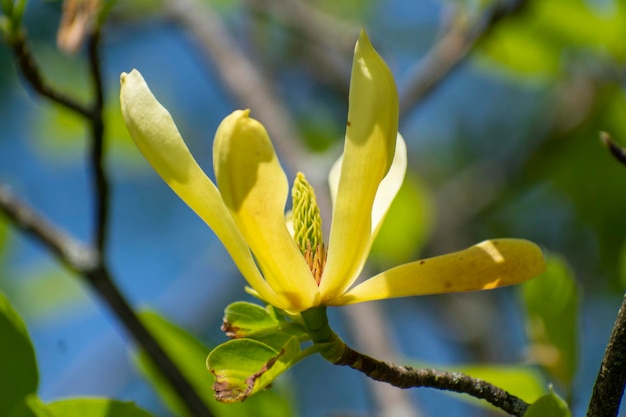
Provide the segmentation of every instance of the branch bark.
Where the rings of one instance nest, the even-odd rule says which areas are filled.
[[[96,27],[89,36],[87,48],[90,72],[95,95],[88,121],[91,126],[91,148],[90,157],[94,194],[94,244],[103,259],[105,255],[105,248],[108,229],[109,207],[109,189],[108,180],[104,166],[104,132],[105,128],[103,120],[104,102],[105,100],[101,68],[100,45],[100,28]]]
[[[168,15],[173,21],[192,34],[197,41],[204,56],[210,59],[218,75],[240,105],[252,109],[253,116],[263,123],[274,143],[284,156],[283,160],[291,172],[297,172],[298,166],[293,162],[306,160],[306,153],[298,139],[299,133],[278,93],[272,89],[268,80],[262,77],[251,60],[232,37],[218,16],[207,3],[194,0],[169,0],[165,2]]]
[[[212,417],[205,403],[179,369],[139,319],[115,284],[106,266],[102,262],[97,251],[82,244],[49,222],[43,217],[13,195],[5,185],[0,184],[0,210],[13,225],[39,242],[64,265],[84,279],[106,303],[129,333],[150,358],[155,366],[169,383],[172,389],[186,406],[192,416],[199,417]]]
[[[606,417],[617,416],[626,384],[626,295],[625,295],[610,337],[605,353],[592,393],[587,413],[587,417]]]
[[[401,116],[407,113],[436,89],[444,78],[450,75],[468,56],[470,52],[479,41],[490,34],[499,22],[512,15],[521,11],[529,0],[515,0],[511,2],[499,1],[474,24],[468,27],[454,23],[449,29],[418,64],[408,77],[402,84],[400,99],[400,112]]]
[[[22,31],[12,42],[11,46],[18,68],[28,83],[33,89],[37,93],[46,98],[87,119],[91,118],[91,109],[87,106],[57,90],[51,87],[44,79],[28,46],[25,35]]]
[[[342,354],[338,361],[333,362],[337,365],[348,366],[363,373],[374,380],[388,383],[396,387],[404,389],[408,388],[427,387],[467,394],[479,399],[485,400],[496,407],[514,416],[522,417],[530,405],[517,397],[485,381],[462,373],[441,371],[433,369],[418,369],[408,366],[401,366],[377,360],[345,346]]]

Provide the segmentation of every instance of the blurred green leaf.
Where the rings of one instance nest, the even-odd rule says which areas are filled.
[[[288,417],[292,415],[290,404],[286,398],[275,390],[267,390],[252,397],[243,403],[233,404],[223,404],[216,401],[212,389],[214,377],[207,371],[206,362],[210,349],[184,330],[169,322],[154,312],[142,312],[140,316],[142,321],[188,379],[216,417]],[[144,353],[139,353],[138,358],[140,370],[153,385],[171,410],[178,416],[188,415],[187,411],[170,388],[168,382],[164,380],[151,363]]]
[[[153,417],[153,415],[130,402],[123,402],[109,399],[83,398],[72,399],[54,402],[46,406],[46,408],[52,417]]]
[[[3,218],[0,218],[0,259],[2,258],[2,254],[7,245],[6,245],[9,238],[9,230],[7,221]],[[1,277],[0,280],[1,282]]]
[[[40,399],[35,395],[28,395],[16,408],[13,413],[6,417],[154,417],[152,414],[140,408],[131,402],[124,402],[103,398],[79,398],[57,401],[47,405],[42,403]]]
[[[207,359],[207,366],[216,378],[214,386],[216,396],[225,402],[236,402],[243,401],[270,384],[280,375],[303,358],[297,338],[293,337],[279,351],[261,342],[251,339],[237,339],[231,340],[216,347],[209,355]]]
[[[530,344],[530,356],[545,368],[552,377],[569,388],[576,371],[577,365],[578,335],[577,331],[579,298],[577,285],[569,268],[565,261],[556,255],[547,255],[547,270],[540,276],[521,285],[521,292],[527,315],[526,326]]]
[[[41,321],[59,319],[60,316],[69,317],[75,314],[79,308],[84,315],[92,305],[83,286],[69,272],[50,260],[32,263],[13,273],[16,279],[12,280],[8,285],[13,302],[21,310],[25,318]]]
[[[524,415],[524,417],[572,417],[566,402],[553,392],[550,393],[546,394],[531,405]]]
[[[626,290],[626,240],[622,246],[621,252],[619,257],[620,279],[621,288]]]
[[[492,69],[494,62],[520,74],[547,77],[554,77],[558,75],[561,67],[560,56],[555,45],[533,36],[528,22],[512,19],[506,26],[498,27],[493,31],[493,35],[481,42],[480,50],[483,54],[478,56],[478,63],[481,68]]]
[[[15,406],[22,402],[27,395],[36,392],[38,383],[38,371],[36,361],[35,352],[30,340],[26,327],[19,315],[12,307],[4,294],[0,293],[0,412],[0,416],[8,415]]]
[[[53,415],[35,394],[30,394],[19,401],[19,404],[16,404],[11,413],[9,413],[7,417],[54,417]]]
[[[433,229],[434,221],[433,198],[423,182],[416,176],[407,173],[404,183],[392,204],[381,228],[372,247],[372,254],[374,261],[379,263],[381,269],[413,260],[426,243]]]
[[[496,27],[492,34],[481,43],[481,50],[484,58],[497,62],[517,72],[554,77],[559,75],[561,70],[568,61],[577,56],[594,56],[598,59],[604,58],[608,55],[621,61],[626,58],[626,49],[622,41],[626,36],[626,26],[622,24],[625,18],[625,8],[615,1],[603,9],[596,9],[587,2],[580,0],[544,0],[529,3],[524,10]]]

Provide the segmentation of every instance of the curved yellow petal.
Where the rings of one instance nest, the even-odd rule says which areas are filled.
[[[136,69],[127,74],[122,72],[120,98],[123,117],[127,127],[136,145],[155,170],[180,198],[205,221],[222,242],[237,266],[248,282],[267,302],[277,305],[283,304],[260,274],[247,245],[223,202],[219,191],[194,160],[183,140],[170,114],[155,98],[141,75]]]
[[[406,174],[407,164],[407,149],[406,144],[402,136],[398,132],[396,143],[394,158],[389,171],[382,181],[377,191],[372,210],[372,224],[371,243],[375,239],[387,213],[402,185]]]
[[[516,284],[535,277],[542,273],[546,267],[540,247],[530,241],[519,239],[499,239],[485,241],[461,251],[405,264],[386,271],[364,282],[337,298],[327,301],[327,305],[341,305],[390,298],[443,293],[485,290]]]
[[[269,284],[279,296],[287,298],[290,304],[289,311],[301,311],[319,303],[319,294],[317,285],[300,251],[289,233],[285,223],[285,203],[289,191],[286,176],[279,162],[267,133],[261,123],[249,117],[249,110],[239,110],[226,117],[218,128],[214,142],[214,168],[217,182],[225,203],[256,258]]]
[[[328,249],[328,258],[320,285],[323,300],[334,298],[343,292],[356,278],[362,267],[370,245],[372,214],[372,208],[380,183],[387,173],[392,163],[395,151],[398,122],[398,98],[394,79],[388,67],[373,48],[364,32],[362,32],[355,49],[350,88],[349,107],[344,154],[334,207]]]

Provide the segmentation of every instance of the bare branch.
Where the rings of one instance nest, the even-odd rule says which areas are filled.
[[[103,121],[104,99],[103,83],[100,65],[100,29],[96,27],[89,37],[87,46],[88,52],[90,72],[95,95],[89,120],[91,127],[91,161],[92,177],[94,188],[94,203],[95,207],[94,226],[94,244],[103,258],[108,228],[109,206],[109,187],[106,173],[104,167],[104,125]]]
[[[195,0],[169,0],[165,2],[170,17],[183,28],[191,32],[199,43],[203,54],[210,59],[220,78],[232,93],[234,97],[242,106],[252,109],[254,117],[260,120],[267,129],[274,143],[282,154],[290,170],[296,173],[297,165],[293,162],[306,160],[306,153],[300,144],[298,132],[277,92],[272,89],[269,82],[260,75],[254,64],[231,36],[216,13],[209,7],[208,3]]]
[[[626,384],[626,295],[621,306],[608,343],[592,393],[587,413],[587,417],[606,417],[617,416]]]
[[[54,89],[45,82],[28,47],[23,31],[12,41],[11,46],[19,69],[30,86],[39,94],[88,119],[91,117],[91,112],[88,107]]]
[[[279,0],[248,0],[247,3],[252,10],[262,16],[268,16],[278,21],[293,33],[298,42],[299,54],[308,62],[313,74],[325,83],[332,84],[338,91],[347,92],[350,81],[350,74],[355,40],[358,36],[360,30],[359,26],[322,12],[309,2],[300,0],[285,1]]]
[[[152,361],[193,416],[198,417],[211,417],[211,413],[201,398],[176,365],[141,322],[115,284],[106,266],[101,261],[99,254],[90,248],[85,246],[49,222],[45,218],[14,196],[5,185],[0,184],[0,211],[18,228],[39,242],[62,263],[85,280],[107,304],[126,329]]]
[[[626,166],[626,149],[620,146],[613,140],[609,134],[605,132],[601,132],[600,135],[601,140],[603,143],[609,150],[615,159]]]
[[[421,61],[402,84],[400,96],[400,111],[401,115],[405,114],[435,90],[443,79],[452,73],[464,60],[475,45],[492,31],[497,24],[505,18],[519,12],[527,4],[527,0],[515,0],[511,2],[500,1],[490,10],[474,25],[469,27],[455,23],[450,28]]]
[[[427,387],[467,394],[476,398],[484,400],[513,416],[522,417],[528,408],[528,404],[519,398],[483,380],[461,373],[440,371],[433,369],[416,369],[409,366],[400,366],[374,359],[345,346],[343,353],[339,360],[333,363],[337,365],[348,366],[363,373],[374,380],[388,383],[399,388],[408,388]]]

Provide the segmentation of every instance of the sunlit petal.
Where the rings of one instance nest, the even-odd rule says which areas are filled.
[[[136,69],[130,73],[121,75],[121,91],[120,95],[123,118],[136,145],[155,170],[180,198],[204,220],[219,238],[250,285],[256,289],[260,296],[268,302],[283,304],[261,276],[256,266],[246,243],[223,202],[219,191],[194,160],[183,140],[170,114],[155,98],[141,75]]]
[[[350,88],[349,107],[344,154],[334,207],[328,249],[328,259],[320,285],[323,299],[334,298],[343,292],[354,280],[362,267],[370,245],[372,214],[372,206],[381,181],[388,171],[393,160],[395,150],[398,119],[398,98],[394,79],[388,67],[373,48],[364,32],[362,32],[355,49]]]
[[[317,285],[300,251],[289,233],[285,223],[285,203],[289,191],[287,179],[279,162],[265,128],[257,121],[249,117],[249,111],[238,110],[226,117],[217,130],[214,142],[214,166],[217,182],[225,203],[256,258],[267,280],[276,293],[287,298],[292,305],[289,310],[302,310],[313,306],[319,298]]]
[[[374,277],[357,286],[346,293],[334,299],[327,301],[327,305],[341,305],[389,298],[433,294],[491,289],[519,283],[537,276],[545,270],[545,263],[541,250],[537,245],[529,241],[518,239],[500,239],[486,241],[461,251],[406,264],[393,268]]]
[[[407,149],[406,144],[402,136],[398,133],[397,137],[395,155],[389,171],[382,181],[378,189],[374,202],[372,212],[372,224],[371,241],[374,240],[381,226],[390,207],[402,185],[406,174],[407,164]]]

